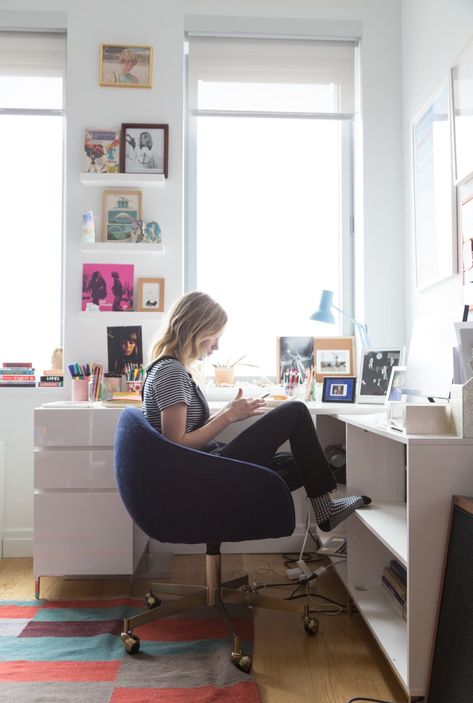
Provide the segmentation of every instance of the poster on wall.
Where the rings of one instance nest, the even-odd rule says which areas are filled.
[[[133,310],[134,264],[106,264],[84,263],[82,279],[82,311],[102,311],[117,312]]]
[[[414,122],[413,127],[414,204],[415,224],[415,241],[416,285],[418,289],[424,289],[458,272],[458,250],[456,236],[456,217],[452,170],[449,98],[449,86],[446,80],[435,96]]]

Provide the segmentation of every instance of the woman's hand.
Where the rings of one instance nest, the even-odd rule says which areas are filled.
[[[240,387],[234,400],[229,403],[226,409],[227,415],[231,422],[241,421],[249,417],[261,414],[263,408],[266,404],[265,400],[260,399],[244,398],[242,389]]]

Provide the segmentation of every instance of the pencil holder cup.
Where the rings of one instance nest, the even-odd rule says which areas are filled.
[[[127,391],[130,392],[141,393],[142,387],[142,381],[136,380],[129,380],[125,383],[127,383]]]
[[[72,401],[88,401],[88,380],[76,378],[72,380],[71,397]]]

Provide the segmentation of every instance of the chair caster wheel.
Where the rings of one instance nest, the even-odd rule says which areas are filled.
[[[135,654],[139,651],[140,647],[140,640],[137,636],[130,632],[122,632],[121,635],[121,639],[125,649],[127,653],[131,655]]]
[[[311,619],[306,620],[308,621],[304,621],[304,629],[306,633],[310,636],[315,636],[317,633],[319,628],[319,624],[317,620]]]
[[[148,592],[145,597],[145,599],[148,609],[153,609],[160,606],[162,602],[160,598],[156,596],[151,592]]]
[[[252,658],[248,655],[244,655],[238,656],[232,655],[232,663],[240,670],[244,673],[250,673],[252,666]]]

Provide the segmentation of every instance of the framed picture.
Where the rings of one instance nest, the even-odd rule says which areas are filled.
[[[128,367],[134,368],[142,365],[143,360],[142,330],[141,326],[115,326],[111,327],[107,327],[107,339],[108,365],[109,373],[125,373]]]
[[[98,129],[86,128],[84,136],[84,161],[83,170],[87,173],[119,173],[120,132],[120,129]]]
[[[148,173],[163,174],[167,179],[168,171],[168,139],[169,129],[167,124],[123,123],[121,129],[121,142],[122,146],[121,153],[120,170],[124,173]]]
[[[404,347],[395,348],[372,349],[363,349],[362,354],[358,385],[358,402],[373,403],[384,403],[385,401],[392,370],[394,367],[402,365],[404,358]]]
[[[458,247],[456,231],[456,201],[453,183],[451,160],[451,142],[449,96],[449,86],[446,80],[437,93],[413,123],[413,164],[416,283],[417,289],[424,289],[458,272]]]
[[[313,337],[298,337],[286,336],[277,338],[277,373],[278,383],[285,382],[289,382],[289,377],[292,371],[293,379],[295,374],[299,374],[298,378],[302,381],[305,377],[306,372],[310,369],[313,363]]]
[[[314,339],[314,363],[317,382],[322,382],[325,376],[355,376],[355,337],[322,337]]]
[[[137,302],[136,309],[140,312],[164,312],[164,296],[165,282],[164,278],[138,278],[138,283]]]
[[[152,88],[152,46],[130,45],[120,45],[102,44],[100,48],[100,69],[99,84],[103,86],[133,88]]]
[[[133,296],[134,266],[130,264],[109,264],[83,263],[82,292],[82,311],[105,311],[112,312],[131,311],[133,307]]]
[[[407,397],[403,392],[404,383],[407,366],[393,366],[391,372],[390,380],[389,381],[385,398],[386,403],[393,401],[401,401]]]
[[[473,97],[471,89],[473,78],[473,41],[470,41],[460,55],[451,71],[452,89],[453,122],[455,178],[458,182],[473,173]]]
[[[322,402],[353,403],[355,399],[356,377],[331,377],[327,376],[323,378]]]
[[[142,192],[138,190],[105,190],[103,194],[103,202],[102,237],[104,241],[121,242],[128,242],[132,241],[132,235],[135,222],[141,219],[142,197]]]

